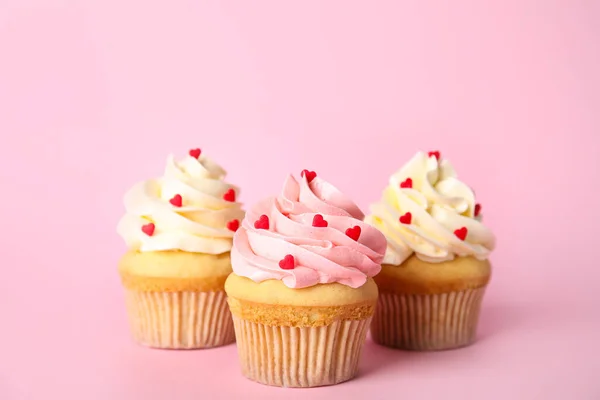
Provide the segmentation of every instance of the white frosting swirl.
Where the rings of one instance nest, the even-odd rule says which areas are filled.
[[[399,265],[414,253],[418,258],[428,262],[441,262],[454,259],[455,256],[473,256],[479,259],[486,259],[495,246],[495,238],[491,231],[481,223],[481,215],[475,216],[475,195],[471,188],[459,180],[451,164],[446,159],[439,159],[434,155],[429,156],[419,151],[408,163],[390,178],[388,187],[384,191],[382,199],[370,207],[371,214],[364,220],[382,231],[388,240],[388,245],[383,264]],[[455,232],[466,227],[466,236],[463,241]],[[410,223],[400,223],[400,217],[406,216],[410,212]],[[412,189],[407,183],[401,186],[409,177],[412,182]]]
[[[223,181],[227,172],[205,156],[201,156],[197,159],[189,155],[177,163],[171,154],[167,161],[166,169],[163,177],[140,182],[130,189],[125,196],[126,213],[119,222],[117,230],[131,249],[142,251],[180,250],[190,252],[220,254],[231,250],[234,231],[227,227],[229,222],[237,220],[241,223],[244,215],[239,202],[225,200],[224,196],[231,200],[231,197],[224,195],[230,190],[235,191],[235,197],[239,196],[239,189]],[[155,225],[151,236],[144,232],[142,227],[150,223]],[[181,206],[174,205],[169,200],[181,195]]]

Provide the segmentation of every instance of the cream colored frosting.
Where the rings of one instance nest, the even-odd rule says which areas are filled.
[[[455,171],[449,161],[419,151],[407,164],[391,177],[380,201],[370,206],[371,214],[366,217],[365,221],[381,230],[387,238],[388,244],[383,264],[399,265],[414,253],[418,258],[428,262],[440,262],[454,259],[455,256],[473,256],[479,259],[486,259],[495,246],[495,238],[491,231],[481,223],[481,215],[475,216],[475,195],[471,188],[459,180]],[[463,241],[455,232],[465,228],[467,233]],[[400,223],[400,218],[410,213],[410,223]],[[408,179],[412,180],[412,189],[410,184],[400,185]]]
[[[213,254],[220,254],[230,251],[234,232],[230,227],[235,226],[235,219],[240,224],[244,216],[240,202],[226,200],[226,193],[233,189],[236,199],[239,194],[238,188],[225,182],[226,171],[202,154],[199,158],[187,156],[178,163],[171,154],[167,160],[164,177],[144,181],[135,185],[126,193],[124,203],[127,212],[118,223],[117,231],[123,238],[130,249],[144,251],[180,250],[190,252]],[[150,236],[141,228],[149,223],[154,224],[154,230]],[[181,207],[169,201],[177,196],[181,196]]]

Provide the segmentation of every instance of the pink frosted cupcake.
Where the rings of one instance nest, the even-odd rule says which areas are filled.
[[[371,278],[379,272],[386,247],[385,237],[376,229],[362,222],[364,215],[356,205],[329,183],[317,177],[315,173],[304,170],[300,182],[290,175],[286,181],[282,192],[279,196],[259,202],[247,214],[235,236],[232,257],[233,272],[226,281],[225,288],[233,317],[239,356],[243,374],[248,378],[267,385],[290,387],[310,387],[336,384],[351,379],[357,372],[361,351],[378,296],[377,286]]]

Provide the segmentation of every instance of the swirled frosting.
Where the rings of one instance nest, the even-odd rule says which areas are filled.
[[[318,177],[311,177],[310,182],[305,173],[299,182],[291,175],[286,180],[280,196],[265,199],[250,209],[234,237],[234,246],[231,254],[234,273],[259,282],[270,279],[280,280],[289,288],[301,288],[335,282],[355,288],[362,286],[368,279],[379,272],[386,247],[385,237],[376,229],[362,221],[364,214],[355,204],[332,185]],[[284,265],[293,256],[292,266]]]
[[[144,181],[136,184],[126,194],[124,200],[126,213],[118,223],[117,231],[123,238],[130,249],[144,251],[182,250],[188,252],[215,254],[225,253],[231,249],[235,230],[244,216],[241,206],[235,199],[239,192],[237,187],[224,182],[226,171],[203,155],[197,157],[190,155],[177,163],[171,154],[167,160],[166,168],[163,177]]]
[[[383,264],[399,265],[414,253],[418,258],[428,262],[441,262],[451,260],[456,256],[473,256],[479,259],[486,259],[495,246],[495,238],[491,231],[481,223],[480,205],[476,204],[474,191],[459,179],[450,162],[441,158],[439,152],[424,153],[419,151],[407,164],[391,177],[380,201],[370,207],[371,214],[364,219],[384,233],[389,242]]]

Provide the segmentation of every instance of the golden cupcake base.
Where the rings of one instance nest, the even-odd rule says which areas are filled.
[[[382,265],[381,273],[375,277],[380,292],[371,327],[371,334],[374,341],[385,346],[409,350],[444,350],[467,346],[475,341],[481,305],[485,290],[491,276],[491,269],[489,261],[476,259],[472,257],[458,257],[453,260],[437,263],[430,263],[420,260],[414,254],[399,266]]]
[[[315,285],[307,288],[297,289],[288,288],[280,280],[269,280],[259,283],[232,273],[226,281],[225,288],[234,323],[239,359],[243,375],[252,380],[267,385],[285,387],[311,387],[332,385],[352,379],[358,372],[359,363],[370,322],[375,309],[378,290],[375,282],[370,278],[362,287],[355,289],[336,283]]]
[[[155,348],[178,349],[193,349],[208,348],[226,345],[235,342],[235,334],[224,288],[224,282],[231,269],[229,253],[214,255],[176,251],[152,252],[140,252],[130,251],[121,258],[119,268],[122,283],[125,289],[126,304],[133,338],[140,344]]]

